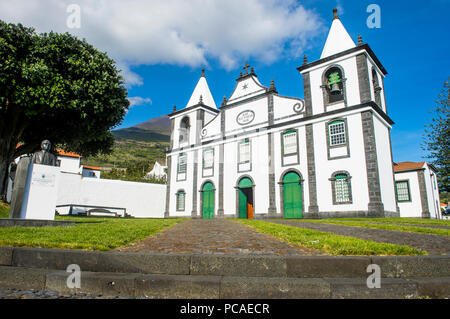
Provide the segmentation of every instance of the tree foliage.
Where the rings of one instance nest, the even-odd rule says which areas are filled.
[[[441,192],[450,192],[450,150],[449,146],[450,142],[450,77],[444,82],[444,86],[435,102],[435,106],[432,111],[434,115],[430,122],[426,125],[424,138],[425,140],[423,147],[430,154],[426,157],[430,159],[432,164],[435,165],[438,170],[437,174],[439,187]]]
[[[118,125],[123,119],[129,105],[126,88],[114,61],[88,43],[69,34],[48,33],[38,34],[31,28],[13,24],[8,24],[0,20],[0,195],[3,191],[6,171],[10,162],[19,155],[31,153],[38,149],[42,139],[48,139],[55,145],[69,151],[73,151],[85,156],[111,152],[114,141],[110,129]]]
[[[152,166],[148,161],[139,161],[137,162],[126,162],[123,168],[113,168],[108,172],[102,172],[101,177],[107,179],[112,179],[128,181],[143,182],[149,183],[166,184],[166,177],[144,176],[151,170]]]

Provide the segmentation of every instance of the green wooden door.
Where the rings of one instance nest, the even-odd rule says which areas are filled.
[[[252,196],[252,186],[253,185],[252,181],[248,178],[243,178],[239,183],[239,187],[238,191],[239,195],[239,218],[246,219],[248,218],[248,203],[251,202],[251,198],[248,197]]]
[[[290,172],[284,176],[283,181],[283,188],[284,218],[302,218],[302,206],[301,189],[300,178],[298,174],[294,172]]]
[[[214,188],[213,184],[208,182],[203,186],[202,193],[203,198],[202,217],[205,219],[213,219],[214,217]]]

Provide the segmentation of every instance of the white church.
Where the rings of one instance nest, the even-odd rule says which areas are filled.
[[[235,89],[228,98],[224,97],[222,105],[217,108],[203,72],[186,107],[169,114],[172,129],[170,149],[167,155],[168,177],[165,217],[220,218],[296,218],[351,217],[389,217],[400,216],[396,199],[390,132],[393,122],[388,115],[385,98],[383,80],[387,72],[370,47],[359,36],[357,45],[347,33],[335,10],[332,25],[319,61],[308,62],[305,55],[303,65],[297,68],[303,79],[304,99],[279,95],[273,81],[268,87],[260,83],[254,69],[246,65],[236,81]]]

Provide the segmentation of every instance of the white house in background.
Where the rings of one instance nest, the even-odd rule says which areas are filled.
[[[167,166],[162,165],[157,161],[156,160],[152,170],[146,174],[144,178],[147,179],[153,176],[153,177],[160,178],[167,177],[167,172],[166,174]]]
[[[91,166],[81,165],[81,156],[75,153],[71,152],[67,152],[61,149],[56,149],[57,155],[57,166],[59,166],[62,173],[80,175],[84,177],[91,177],[100,178],[101,168]],[[11,202],[13,182],[9,176],[8,181],[7,198],[7,202]],[[17,164],[22,156],[15,159],[15,163]]]
[[[441,218],[439,192],[436,174],[436,168],[432,165],[425,162],[403,162],[394,164],[396,195],[401,217],[434,218]]]
[[[303,65],[297,68],[303,78],[304,99],[279,95],[272,80],[270,86],[263,86],[253,69],[246,65],[236,81],[235,89],[228,98],[224,97],[221,107],[217,108],[203,72],[185,108],[173,111],[169,116],[171,120],[171,146],[167,154],[168,176],[165,216],[190,216],[194,218],[259,218],[263,217],[286,218],[347,217],[353,216],[370,217],[399,216],[395,195],[390,133],[392,121],[387,114],[383,80],[387,72],[369,46],[359,37],[357,46],[345,29],[337,15],[334,9],[334,19],[320,59],[309,63],[305,56]]]

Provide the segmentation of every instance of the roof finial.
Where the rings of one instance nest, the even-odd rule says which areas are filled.
[[[254,69],[255,68],[251,67],[251,72],[249,73],[254,74]]]
[[[205,77],[205,69],[202,69],[201,72],[202,72],[201,77]]]
[[[333,21],[335,19],[339,19],[338,15],[337,8],[333,8]]]
[[[272,77],[271,82],[271,84],[269,90],[269,91],[273,91],[276,92],[275,83],[274,85],[274,80]]]
[[[244,64],[246,65],[242,68],[245,69],[245,75],[249,74],[248,73],[248,68],[251,66],[247,63]]]
[[[303,65],[309,64],[308,63],[306,53],[303,58]]]
[[[358,35],[358,45],[363,45],[363,42],[362,37],[359,33]]]
[[[176,105],[174,105],[173,108],[173,112],[176,112]]]
[[[200,95],[199,102],[199,104],[203,104],[203,99],[202,95]]]
[[[227,102],[226,95],[224,95],[222,105],[223,107],[226,103]]]

